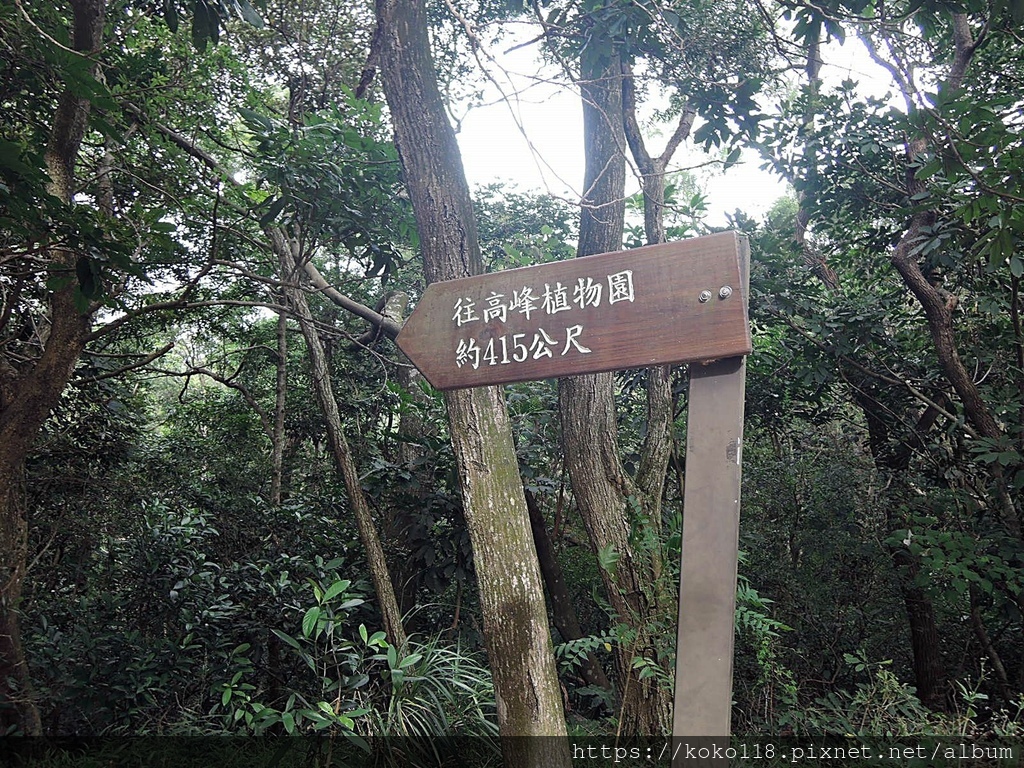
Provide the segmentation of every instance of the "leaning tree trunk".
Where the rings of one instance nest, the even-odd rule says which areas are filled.
[[[461,482],[462,500],[471,538],[488,654],[495,689],[500,733],[505,737],[565,736],[566,731],[538,566],[503,393],[498,387],[483,387],[446,393],[451,437]],[[427,20],[422,0],[377,0],[380,65],[397,144],[420,235],[426,279],[431,282],[465,277],[483,271],[471,200],[456,140],[439,92],[427,34]],[[506,767],[544,767],[570,764],[563,739],[507,739],[502,740]]]
[[[564,641],[577,640],[585,636],[576,611],[552,542],[547,530],[545,519],[535,497],[528,489],[524,489],[536,549],[543,578],[551,605],[552,621]],[[611,692],[612,686],[594,652],[589,652],[584,656],[579,672],[587,684]]]
[[[891,262],[923,310],[938,362],[945,377],[960,398],[967,422],[975,428],[981,437],[997,442],[1004,437],[1004,429],[986,402],[979,386],[961,357],[955,329],[958,300],[956,295],[930,280],[926,274],[919,246],[931,232],[939,217],[938,211],[921,210],[914,213],[890,257]],[[967,14],[955,13],[951,16],[953,37],[952,63],[945,81],[940,84],[941,93],[955,93],[963,87],[969,66],[983,37],[976,39]],[[990,464],[994,491],[1004,526],[1011,535],[1018,539],[1024,538],[1024,525],[1019,504],[1008,492],[1009,484],[1001,463]],[[906,141],[906,192],[912,199],[926,191],[926,183],[917,176],[923,156],[932,151],[942,151],[932,144],[932,137],[918,136]]]
[[[57,402],[73,372],[84,345],[89,316],[78,311],[74,299],[74,284],[50,295],[48,313],[50,331],[39,359],[32,362],[8,361],[0,350],[0,733],[13,728],[27,735],[40,735],[41,727],[38,709],[35,703],[21,637],[19,611],[27,563],[28,535],[23,478],[25,460],[42,425]],[[67,90],[61,96],[55,116],[45,157],[50,178],[49,193],[71,205],[74,193],[74,174],[89,112],[89,101]],[[105,0],[70,0],[73,18],[72,44],[75,51],[90,53],[99,49],[104,24]],[[74,271],[77,254],[63,248],[50,251],[52,269]]]
[[[304,293],[301,288],[288,284],[300,274],[298,256],[291,251],[293,244],[277,231],[271,231],[271,237],[280,258],[288,303],[299,323],[307,349],[316,399],[324,417],[325,427],[337,470],[345,485],[351,507],[367,557],[367,561],[389,643],[400,649],[407,647],[407,638],[378,532],[343,430],[340,413],[331,380],[327,357]]]
[[[656,658],[661,650],[652,646],[651,625],[658,612],[655,573],[658,553],[638,551],[631,542],[631,498],[636,498],[636,488],[626,474],[619,458],[613,374],[605,373],[560,379],[559,383],[559,406],[566,462],[576,502],[594,552],[613,552],[617,558],[614,567],[602,568],[601,574],[610,604],[620,623],[628,626],[630,637],[617,648],[617,666],[621,709],[619,731],[627,735],[667,734],[671,717],[670,692],[653,677],[642,678],[632,662],[639,656]],[[625,171],[621,73],[617,58],[583,54],[581,83],[586,151],[585,197],[582,205],[578,256],[620,250],[624,225]]]

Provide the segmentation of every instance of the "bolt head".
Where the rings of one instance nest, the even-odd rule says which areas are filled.
[[[702,290],[698,297],[699,302],[704,303],[708,302],[711,298],[712,294],[710,290]]]
[[[719,299],[725,299],[729,298],[732,294],[733,290],[730,286],[726,285],[721,287],[719,291]]]

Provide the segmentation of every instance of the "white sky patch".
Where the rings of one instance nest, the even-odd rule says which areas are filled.
[[[516,43],[509,42],[490,52],[496,59],[486,64],[506,94],[519,94],[507,104],[494,84],[487,88],[488,104],[471,109],[461,121],[458,137],[470,186],[509,181],[521,190],[539,190],[576,201],[580,197],[584,171],[582,109],[578,92],[554,81],[565,80],[559,72],[545,72],[537,59],[535,46],[527,46],[502,54]],[[762,217],[779,198],[791,193],[787,185],[772,172],[761,169],[762,160],[753,150],[744,150],[741,160],[726,173],[696,170],[709,202],[708,224],[725,226],[726,216],[738,210],[755,217]],[[823,75],[827,87],[849,78],[860,82],[864,90],[883,95],[890,88],[887,75],[871,60],[860,41],[851,37],[844,46],[826,45]],[[699,149],[685,143],[676,154],[674,168],[696,167],[710,159]],[[635,177],[627,177],[627,195],[640,189]],[[665,137],[652,139],[652,153],[660,152]],[[671,126],[663,127],[663,135],[671,131]]]

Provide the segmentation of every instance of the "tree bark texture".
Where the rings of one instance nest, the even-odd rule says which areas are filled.
[[[622,92],[624,131],[626,141],[640,174],[644,201],[644,227],[647,244],[658,244],[666,241],[664,220],[666,177],[668,165],[682,141],[688,138],[696,116],[696,110],[688,104],[683,107],[679,120],[661,155],[655,157],[651,155],[642,136],[636,112],[636,87],[632,69],[628,64],[622,63]]]
[[[471,536],[487,649],[495,690],[501,736],[564,736],[566,732],[540,577],[503,392],[493,386],[446,393],[452,443],[459,472],[465,516]],[[482,264],[471,200],[456,140],[439,92],[427,34],[427,20],[421,0],[377,0],[381,71],[397,145],[417,221],[427,281],[449,280],[481,273]],[[505,764],[511,767],[568,765],[570,757],[562,739],[503,740]]]
[[[637,489],[628,477],[619,458],[613,373],[602,373],[559,380],[559,406],[566,463],[576,503],[595,553],[615,553],[615,566],[601,569],[602,580],[617,621],[628,627],[634,637],[617,648],[616,661],[620,703],[619,731],[629,736],[668,733],[671,720],[671,693],[653,678],[641,680],[632,663],[635,656],[657,657],[662,649],[651,648],[650,631],[658,610],[651,562],[658,562],[657,551],[641,552],[633,546],[630,517],[639,517]],[[583,55],[581,86],[586,154],[585,195],[582,203],[578,257],[620,250],[624,225],[625,170],[621,64],[615,56],[603,58]]]
[[[918,560],[908,550],[892,548],[890,552],[898,575],[909,625],[915,682],[918,697],[925,706],[937,711],[946,711],[947,679],[945,665],[941,652],[940,637],[933,603],[926,590],[916,584],[916,580],[920,567]]]
[[[427,445],[438,437],[436,428],[421,416],[420,407],[426,407],[429,397],[421,387],[422,375],[404,355],[400,355],[399,366],[396,373],[398,383],[416,405],[402,411],[397,430],[399,463],[417,480],[417,502],[421,508],[432,483],[437,464],[434,453]],[[391,510],[387,524],[387,539],[394,544],[392,574],[396,581],[396,588],[401,606],[407,614],[415,606],[417,593],[422,581],[418,562],[407,557],[410,550],[410,519],[402,510],[397,507]],[[410,298],[403,291],[388,299],[384,314],[400,324],[404,322]]]
[[[640,172],[644,204],[645,236],[647,244],[666,243],[665,214],[666,173],[668,165],[681,143],[689,137],[697,111],[689,105],[684,106],[674,130],[661,154],[655,157],[650,154],[640,128],[637,112],[635,80],[630,66],[623,64],[622,96],[623,124],[626,143]],[[636,481],[645,518],[652,530],[660,531],[662,499],[672,448],[672,426],[674,419],[674,401],[672,389],[672,371],[670,365],[647,369],[645,385],[647,404],[646,422],[647,432],[643,442]],[[663,563],[663,553],[658,549],[653,554],[652,571],[659,584]],[[661,599],[666,605],[673,599],[665,594]]]
[[[28,529],[22,483],[25,460],[41,427],[58,400],[72,374],[84,346],[90,315],[80,313],[74,302],[74,284],[50,295],[48,313],[49,334],[42,340],[43,349],[36,361],[14,363],[0,356],[0,733],[12,727],[27,735],[40,735],[41,725],[33,694],[21,638],[19,612],[28,555]],[[49,192],[71,206],[75,189],[74,174],[88,119],[90,103],[67,89],[60,98],[51,129],[45,159],[50,178]],[[76,52],[91,53],[100,48],[106,7],[105,0],[72,0],[72,46]],[[52,249],[48,255],[55,266],[73,271],[78,254],[64,249]]]

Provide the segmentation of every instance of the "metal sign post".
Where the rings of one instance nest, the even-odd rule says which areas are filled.
[[[745,358],[735,357],[704,365],[691,364],[690,370],[679,607],[673,725],[675,745],[673,765],[728,765],[727,759],[714,757],[728,746],[731,726],[732,685],[745,381]],[[741,244],[742,300],[746,306],[749,277],[749,251],[746,241]]]

